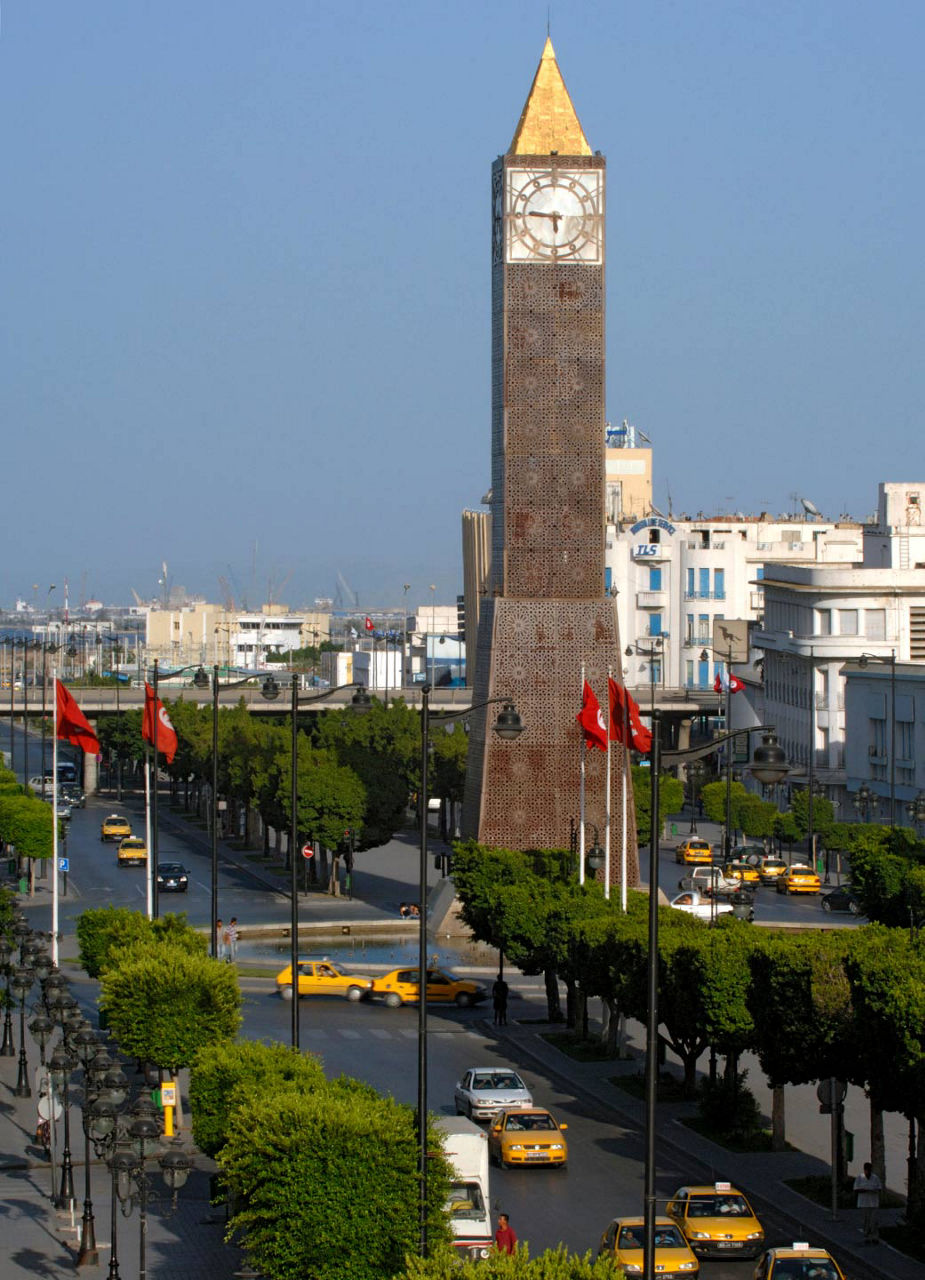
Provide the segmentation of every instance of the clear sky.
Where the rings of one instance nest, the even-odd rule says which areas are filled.
[[[3,541],[0,606],[63,582],[109,602],[156,594],[162,560],[173,583],[218,599],[220,574],[253,603],[271,594],[296,606],[334,592],[339,571],[367,607],[430,599],[430,583],[448,603],[461,588],[460,510],[478,504],[490,479],[490,162],[508,147],[546,37],[547,3],[528,0],[324,0],[5,0],[0,33],[0,396]],[[655,503],[678,512],[787,511],[796,490],[828,516],[871,513],[878,481],[922,478],[921,417],[924,390],[922,77],[924,8],[907,0],[649,0],[648,4],[556,0],[550,22],[559,63],[591,145],[608,156],[608,418],[636,423],[655,443]]]

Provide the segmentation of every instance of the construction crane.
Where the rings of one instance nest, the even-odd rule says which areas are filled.
[[[334,599],[335,608],[344,609],[359,609],[359,597],[346,580],[343,574],[338,570],[337,575],[337,586]]]
[[[226,613],[232,614],[235,609],[235,603],[229,582],[224,575],[218,575],[218,582],[221,590],[223,607]]]

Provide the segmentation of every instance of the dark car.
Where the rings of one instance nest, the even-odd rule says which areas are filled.
[[[157,884],[160,892],[187,892],[188,886],[188,872],[182,864],[177,862],[160,862],[157,869]]]
[[[853,915],[862,915],[862,908],[855,891],[851,885],[842,885],[821,897],[821,905],[823,910],[829,912],[835,911],[840,912],[847,912]]]

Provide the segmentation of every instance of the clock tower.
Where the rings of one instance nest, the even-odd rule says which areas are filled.
[[[492,165],[492,564],[490,595],[480,614],[474,703],[509,696],[526,726],[517,741],[503,741],[490,730],[498,707],[473,713],[464,812],[465,833],[491,845],[522,849],[566,847],[579,820],[580,732],[575,717],[581,705],[582,667],[606,714],[608,670],[622,683],[617,614],[604,585],[605,483],[604,333],[605,159],[588,145],[548,39],[509,150]],[[594,750],[586,756],[586,817],[605,839],[605,753]],[[611,879],[619,875],[622,835],[622,747],[612,744]],[[626,858],[628,883],[639,880],[630,795]]]

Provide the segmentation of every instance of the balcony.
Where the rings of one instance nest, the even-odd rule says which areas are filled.
[[[663,608],[667,606],[669,598],[667,590],[641,590],[636,592],[636,607],[642,609],[648,609]]]
[[[691,591],[685,590],[684,597],[685,601],[698,600],[713,600],[724,601],[726,598],[725,590],[717,592],[705,591]]]

